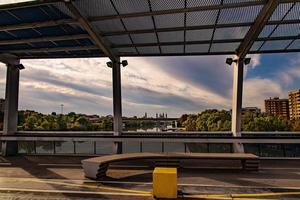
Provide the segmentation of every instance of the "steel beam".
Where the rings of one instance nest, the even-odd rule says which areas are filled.
[[[6,4],[0,5],[0,11],[2,10],[17,9],[31,7],[46,5],[57,3],[61,2],[61,0],[36,0],[34,1],[30,1],[15,3]]]
[[[269,19],[278,5],[280,1],[278,0],[268,0],[266,4],[263,7],[256,19],[253,25],[252,25],[244,38],[244,41],[241,43],[236,52],[236,55],[241,59],[245,58],[245,57],[249,51],[252,46],[254,42],[258,37],[261,32],[267,23]]]
[[[87,38],[89,38],[88,34],[78,34],[80,35],[68,36],[58,36],[44,37],[24,39],[6,40],[0,40],[0,45],[7,45],[20,44],[37,42],[48,41],[72,40]],[[201,41],[197,41],[177,42],[173,42],[151,43],[130,44],[120,45],[113,45],[109,47],[113,48],[134,47],[156,46],[160,45],[164,46],[181,45],[206,44],[210,44],[211,40],[205,40]],[[26,53],[49,52],[67,51],[86,50],[92,50],[99,49],[98,46],[92,45],[87,46],[83,46],[65,47],[40,48],[36,48],[26,49]],[[286,40],[295,40],[300,39],[300,35],[295,36],[282,36],[267,38],[268,37],[259,38],[255,41],[263,41]],[[214,40],[212,44],[223,43],[229,43],[242,42],[244,39],[225,39],[223,40]],[[12,49],[5,52],[14,53],[23,53],[25,49]]]
[[[244,27],[251,26],[255,23],[250,22],[246,22],[244,23],[232,23],[224,24],[208,25],[192,26],[182,27],[162,28],[157,28],[156,31],[159,32],[168,32],[190,30],[198,30],[213,29],[214,27],[219,28],[227,28]],[[155,29],[141,29],[143,30],[138,30],[120,31],[108,32],[102,33],[102,36],[112,36],[117,35],[136,34],[151,33],[155,33]],[[298,24],[300,23],[300,19],[293,19],[291,20],[285,20],[283,21],[279,20],[270,21],[265,25],[272,25],[291,24]]]
[[[71,24],[77,24],[78,22],[72,19],[61,19],[59,20],[53,20],[41,22],[25,23],[9,25],[1,25],[0,28],[1,31],[9,31],[25,29],[39,28],[46,27],[57,26]]]
[[[99,47],[94,45],[91,45],[87,46],[82,46],[66,47],[62,47],[44,48],[39,48],[23,49],[7,50],[5,51],[11,54],[15,54],[27,52],[25,53],[32,53],[49,52],[53,52],[68,51],[72,51],[89,50],[95,50],[99,49]],[[1,54],[1,50],[0,52]]]
[[[89,21],[83,16],[79,10],[74,4],[72,1],[72,0],[68,1],[65,1],[65,3],[68,8],[73,15],[80,24],[88,33],[95,43],[104,53],[106,55],[114,62],[118,59],[117,58],[105,42],[103,38],[98,34],[96,32],[93,28]]]
[[[243,85],[243,77],[244,63],[244,59],[239,59],[239,58],[234,62],[233,69],[233,84],[232,105],[232,133],[234,137],[240,137],[241,135],[241,126],[242,106]],[[244,152],[243,144],[238,143],[233,144],[234,152]]]
[[[16,56],[11,54],[6,53],[2,53],[2,55],[0,52],[0,62],[1,62],[7,65],[15,65],[20,63],[20,59]]]
[[[0,40],[0,45],[8,45],[21,44],[28,43],[43,42],[56,41],[71,40],[84,39],[88,39],[91,37],[87,34],[74,34],[76,35],[71,35],[53,36],[46,36],[31,38],[22,39],[4,40]]]
[[[137,47],[156,46],[160,45],[163,46],[181,45],[185,45],[204,44],[210,44],[211,42],[211,40],[203,40],[201,41],[195,41],[177,42],[170,42],[152,43],[148,43],[130,44],[113,45],[110,47],[114,48],[133,47]],[[266,41],[285,40],[293,40],[300,39],[300,36],[298,35],[296,36],[284,36],[272,37],[268,38],[268,37],[259,38],[255,41]],[[212,44],[223,43],[233,43],[242,42],[245,40],[243,39],[221,39],[219,40],[214,40],[213,39]]]
[[[4,117],[3,128],[3,134],[6,135],[13,135],[15,134],[17,130],[18,116],[18,109],[19,87],[19,73],[20,69],[15,65],[19,63],[19,60],[15,60],[14,64],[7,64],[7,72],[6,83],[5,100]],[[16,155],[17,153],[17,143],[13,141],[2,142],[2,156]]]
[[[123,127],[122,118],[122,110],[121,83],[121,72],[120,57],[119,59],[118,57],[116,62],[111,62],[113,63],[112,70],[113,99],[113,107],[114,127],[114,136],[120,136],[122,133],[122,125]],[[117,142],[116,144],[115,142],[115,153],[122,153],[122,144],[121,142]]]

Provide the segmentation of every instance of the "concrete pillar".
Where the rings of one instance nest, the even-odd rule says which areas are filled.
[[[232,107],[232,132],[234,137],[238,137],[241,136],[241,125],[242,105],[243,85],[243,76],[244,60],[242,59],[237,59],[233,64],[233,86]],[[244,151],[243,145],[240,143],[234,143],[233,146],[234,152],[241,153],[245,152]]]
[[[114,126],[114,135],[116,136],[120,136],[122,133],[122,126],[123,128],[122,119],[122,109],[121,90],[121,71],[120,58],[118,58],[117,62],[113,62],[112,68],[113,96],[113,106]],[[122,153],[122,143],[120,142],[116,142],[115,145],[115,153],[119,154]]]
[[[3,133],[4,135],[8,135],[15,134],[17,130],[18,114],[18,107],[19,85],[19,73],[20,69],[15,65],[7,64],[6,90],[5,93],[5,105],[4,116]],[[2,142],[2,156],[16,155],[18,151],[17,142],[13,141],[8,141],[10,142]]]

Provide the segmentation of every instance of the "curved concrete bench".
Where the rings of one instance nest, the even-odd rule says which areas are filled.
[[[174,164],[174,161],[184,159],[208,159],[231,160],[241,160],[243,169],[253,171],[257,171],[259,166],[259,157],[253,154],[239,153],[129,153],[125,154],[119,154],[97,157],[86,159],[81,161],[83,166],[84,172],[86,177],[93,179],[98,179],[102,178],[106,176],[106,172],[108,168],[110,163],[122,161],[136,160],[143,159],[150,159],[154,161],[157,160],[162,164],[166,166]]]

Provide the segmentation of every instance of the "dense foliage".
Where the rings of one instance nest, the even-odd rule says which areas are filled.
[[[207,110],[196,115],[194,114],[188,115],[184,115],[179,118],[178,123],[182,125],[187,131],[231,131],[231,112],[223,110],[219,111],[220,110],[211,109],[213,110]],[[245,131],[300,131],[300,121],[296,120],[290,121],[286,119],[280,117],[265,113],[255,113],[247,112],[242,114],[242,130]]]
[[[111,131],[113,128],[113,120],[112,116],[102,116],[92,115],[78,114],[71,112],[65,115],[53,113],[47,115],[33,111],[25,111],[18,111],[18,130],[31,131]],[[136,120],[132,120],[128,121],[124,120],[125,129],[131,130],[152,128],[155,124],[155,122],[150,120],[142,120],[136,118]],[[0,129],[3,129],[3,113],[0,113]]]

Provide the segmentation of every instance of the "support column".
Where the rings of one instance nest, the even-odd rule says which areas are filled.
[[[232,133],[234,137],[240,137],[241,135],[241,126],[242,106],[243,85],[243,77],[244,59],[239,59],[239,58],[233,62],[233,86],[232,107]],[[239,153],[243,153],[244,151],[243,145],[240,143],[233,143],[233,146],[234,152]]]
[[[7,64],[6,90],[5,95],[5,104],[4,115],[3,134],[6,135],[10,134],[15,134],[17,130],[18,116],[18,107],[19,85],[19,73],[20,69],[19,69],[18,65],[12,64]],[[16,155],[18,151],[17,141],[5,141],[7,142],[2,142],[2,155],[5,156]]]
[[[121,85],[121,67],[120,58],[118,58],[117,61],[113,62],[112,69],[113,95],[113,107],[114,127],[114,135],[116,136],[120,136],[122,133],[122,126],[123,128],[122,119],[122,114]],[[122,143],[120,142],[116,142],[115,145],[115,153],[120,154],[122,153]]]

